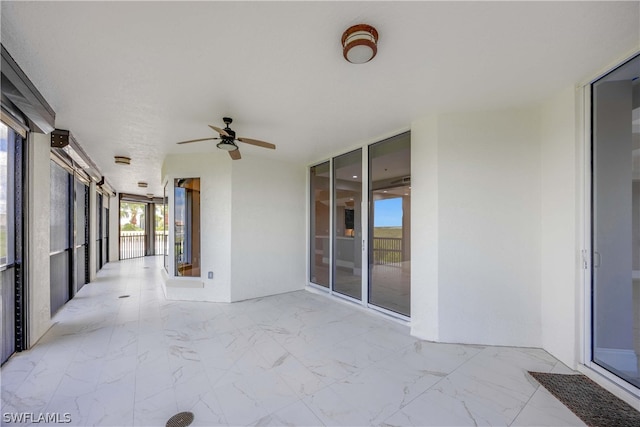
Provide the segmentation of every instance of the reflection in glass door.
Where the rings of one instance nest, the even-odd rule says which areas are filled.
[[[362,224],[361,217],[362,195],[362,150],[357,150],[335,158],[333,163],[334,172],[333,177],[334,181],[333,238],[333,291],[361,300],[362,296]]]
[[[593,247],[592,278],[592,356],[593,362],[640,388],[640,118],[640,55],[592,84],[592,168],[592,243]]]
[[[410,204],[411,198],[410,173],[410,132],[398,136],[373,145],[369,147],[369,199],[370,207],[369,230],[369,303],[373,305],[410,317],[410,247],[411,225]]]
[[[328,288],[329,286],[329,275],[330,245],[329,239],[330,219],[330,165],[328,161],[319,165],[310,168],[310,193],[311,197],[310,214],[311,218],[310,223],[310,282]]]

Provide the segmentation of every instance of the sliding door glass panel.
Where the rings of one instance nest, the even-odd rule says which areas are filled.
[[[201,273],[200,262],[200,178],[182,178],[175,180],[174,197],[175,202],[174,206],[175,210],[174,216],[175,256],[175,276],[181,276],[200,277]]]
[[[311,197],[310,214],[310,282],[328,288],[329,284],[330,238],[329,239],[330,221],[330,169],[329,162],[326,162],[310,168],[310,193]]]
[[[594,362],[634,385],[640,387],[639,365],[640,361],[640,56],[632,60],[592,84],[592,168],[592,222],[593,261],[592,266],[592,315],[593,319],[592,354]]]
[[[361,300],[362,294],[362,225],[361,221],[362,189],[362,150],[357,150],[335,158],[333,162],[334,171],[333,178],[334,189],[333,228],[333,291]]]
[[[369,303],[410,317],[410,238],[411,234],[410,133],[406,133],[382,142],[369,146],[369,199],[370,203],[369,264]]]

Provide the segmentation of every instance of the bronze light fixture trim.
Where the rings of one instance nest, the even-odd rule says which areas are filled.
[[[130,165],[131,158],[124,156],[114,156],[115,162],[117,164],[126,165]]]
[[[348,28],[342,35],[343,56],[348,62],[356,64],[366,63],[373,59],[377,53],[378,32],[375,28],[367,24],[358,24]]]

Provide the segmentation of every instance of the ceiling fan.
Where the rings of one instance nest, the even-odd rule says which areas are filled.
[[[241,159],[240,150],[234,141],[239,141],[245,143],[265,148],[274,149],[277,147],[273,144],[263,141],[244,137],[236,138],[236,133],[229,126],[233,120],[229,117],[223,117],[223,121],[227,126],[223,129],[215,126],[209,125],[209,127],[216,131],[221,136],[212,138],[205,138],[178,142],[177,144],[183,144],[211,140],[220,140],[216,147],[229,152],[230,157],[234,160]]]

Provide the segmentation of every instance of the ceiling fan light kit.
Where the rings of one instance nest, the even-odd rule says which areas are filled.
[[[375,28],[367,24],[358,24],[348,28],[342,35],[343,56],[348,62],[356,64],[366,63],[373,59],[377,53],[378,32]]]
[[[229,141],[224,139],[222,141],[216,144],[217,147],[225,151],[233,151],[238,149],[238,147],[233,141]]]

